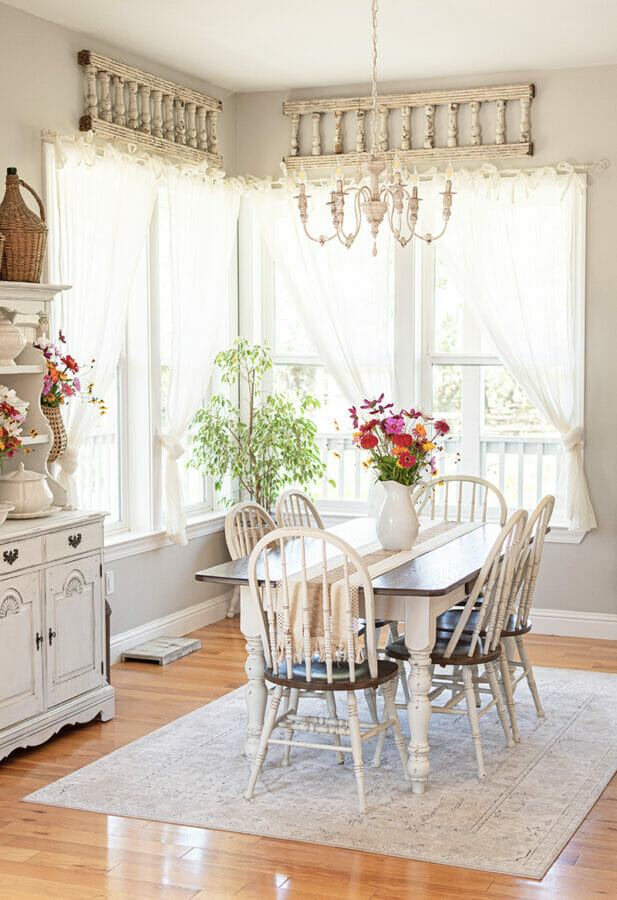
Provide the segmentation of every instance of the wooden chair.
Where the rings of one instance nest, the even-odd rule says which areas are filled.
[[[507,516],[507,505],[505,499],[497,487],[487,480],[472,475],[450,475],[435,478],[428,482],[419,485],[412,496],[418,515],[428,515],[433,520],[438,519],[446,521],[469,522],[479,521],[486,522],[489,509],[489,499],[496,499],[499,512],[499,523],[504,526]]]
[[[284,491],[277,500],[275,514],[278,527],[297,526],[315,527],[323,530],[324,526],[322,519],[316,507],[306,493],[294,488]]]
[[[378,659],[376,651],[373,587],[368,570],[355,550],[335,535],[316,529],[295,526],[281,528],[263,538],[255,547],[249,565],[249,576],[252,598],[260,616],[266,664],[265,680],[274,685],[246,795],[250,800],[270,745],[279,743],[285,747],[284,764],[289,761],[289,753],[296,732],[333,735],[334,744],[296,742],[294,746],[352,754],[360,811],[366,811],[362,742],[373,737],[378,737],[373,764],[379,767],[387,730],[391,727],[407,779],[407,754],[395,705],[394,692],[398,669],[394,661]],[[355,691],[374,691],[383,684],[384,716],[383,721],[359,722]],[[325,693],[330,699],[328,716],[301,715],[297,712],[299,695]],[[357,592],[362,589],[367,621],[363,641],[358,635]],[[333,622],[343,622],[344,661],[337,652]],[[348,720],[337,717],[335,693],[343,693],[347,698]],[[284,692],[289,698],[283,715],[277,715]],[[279,727],[285,731],[285,738],[272,738],[273,730]],[[350,738],[350,747],[342,744],[341,737]],[[360,647],[364,656],[361,662],[356,655]],[[294,608],[299,609],[295,619],[291,613]],[[321,650],[319,657],[315,651],[317,645]]]
[[[276,524],[264,507],[253,501],[239,502],[229,509],[225,519],[225,535],[227,547],[232,560],[247,556],[249,556],[255,546],[264,535],[276,529]],[[232,617],[236,614],[239,602],[239,590],[236,590],[227,612],[227,617]]]
[[[502,529],[489,554],[463,608],[456,613],[458,617],[454,631],[447,633],[438,631],[435,645],[431,653],[431,661],[434,667],[430,695],[432,713],[468,715],[476,754],[479,779],[485,777],[479,722],[479,718],[496,705],[508,746],[514,745],[497,675],[496,666],[502,656],[503,647],[501,641],[522,544],[527,518],[526,510],[518,510]],[[486,673],[491,700],[478,708],[474,678],[483,668]],[[396,659],[408,660],[409,656],[403,637],[387,647],[388,654]],[[435,702],[446,691],[451,691],[450,699],[441,705]],[[436,668],[454,666],[452,674],[440,674]],[[468,627],[472,616],[476,618],[473,629]],[[458,708],[464,698],[467,709]]]
[[[528,520],[521,544],[521,549],[513,581],[502,634],[502,643],[504,650],[500,659],[501,674],[514,740],[520,742],[520,736],[515,715],[514,692],[517,686],[525,677],[539,717],[545,717],[523,637],[533,628],[529,617],[539,568],[543,552],[545,538],[556,499],[548,494],[539,503]],[[457,609],[452,609],[438,618],[437,629],[440,634],[452,633],[458,621]],[[477,622],[477,615],[473,612],[466,626],[466,632],[472,631]],[[516,669],[523,669],[517,677]]]

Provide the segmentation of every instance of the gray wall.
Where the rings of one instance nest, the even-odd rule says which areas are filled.
[[[617,315],[615,241],[617,230],[617,118],[614,113],[617,90],[617,66],[593,68],[471,76],[413,82],[414,89],[534,82],[537,90],[531,110],[535,157],[513,163],[528,166],[563,162],[591,162],[606,156],[612,163],[608,171],[592,177],[588,196],[586,376],[585,408],[586,430],[586,470],[599,525],[580,545],[548,544],[534,602],[541,608],[617,614],[617,467],[614,462],[617,443],[617,405],[614,398],[617,381]],[[277,92],[237,94],[237,168],[242,173],[278,176],[281,157],[289,152],[289,127],[281,107],[283,100],[328,96],[356,96],[368,93],[367,84]],[[392,83],[380,86],[385,92],[410,89],[409,83]]]

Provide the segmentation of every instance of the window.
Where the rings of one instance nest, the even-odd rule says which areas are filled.
[[[438,465],[442,474],[461,472],[483,476],[500,487],[510,508],[522,506],[532,509],[545,493],[556,493],[562,461],[562,442],[556,431],[538,412],[501,362],[489,337],[455,288],[439,251],[439,244],[428,246],[418,241],[413,248],[397,248],[394,255],[395,329],[393,353],[400,396],[449,421],[452,431]],[[274,265],[263,245],[243,260],[261,271],[252,273],[251,283],[254,304],[261,313],[261,337],[267,339],[274,352],[274,388],[315,394],[322,403],[315,417],[322,456],[328,472],[313,491],[322,508],[333,511],[342,504],[348,511],[361,510],[368,494],[369,479],[361,464],[362,457],[351,444],[351,433],[346,403],[305,330],[274,270]],[[244,224],[245,242],[260,243]],[[564,511],[556,508],[554,522],[565,521]]]
[[[538,412],[514,379],[502,365],[489,337],[453,284],[437,245],[417,248],[415,258],[419,273],[421,352],[422,401],[434,416],[444,417],[453,428],[442,462],[442,472],[452,473],[458,470],[484,477],[500,488],[510,508],[521,507],[533,508],[543,495],[556,492],[560,473],[562,443],[559,434]],[[455,455],[460,452],[460,463],[455,465]],[[562,515],[564,511],[556,510],[555,519]]]
[[[124,347],[113,386],[105,400],[108,408],[106,415],[97,419],[80,453],[80,464],[77,471],[80,502],[83,507],[110,511],[105,524],[107,533],[127,531],[138,532],[159,531],[164,525],[165,501],[162,479],[163,462],[161,448],[155,436],[165,427],[165,413],[169,380],[169,361],[171,345],[171,303],[169,247],[167,192],[161,188],[151,224],[149,236],[142,254],[132,289]],[[210,482],[194,470],[185,467],[186,456],[179,459],[187,513],[195,515],[212,509],[213,499]]]

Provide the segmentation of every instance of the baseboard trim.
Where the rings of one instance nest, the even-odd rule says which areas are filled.
[[[230,601],[233,595],[233,591],[228,591],[194,605],[113,636],[110,643],[110,655],[112,664],[119,660],[123,652],[137,645],[161,636],[178,637],[225,618]]]
[[[530,611],[533,624],[533,631],[540,634],[597,639],[617,640],[617,615],[608,613],[593,613],[589,612],[534,608]]]

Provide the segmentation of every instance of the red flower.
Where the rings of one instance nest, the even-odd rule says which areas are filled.
[[[364,434],[365,433],[373,430],[374,426],[378,424],[378,419],[372,419],[367,422],[361,424],[359,427],[360,432]]]
[[[445,420],[438,420],[434,422],[434,427],[435,431],[439,434],[445,435],[450,431],[450,427]]]
[[[397,465],[402,468],[411,468],[415,465],[417,460],[416,457],[407,451],[402,452],[398,457]]]
[[[74,372],[78,372],[78,366],[75,360],[71,356],[67,354],[67,355],[61,358],[61,360],[67,368]]]
[[[368,433],[363,434],[359,442],[361,447],[366,450],[369,450],[375,447],[379,443],[377,438],[374,434],[366,432]]]
[[[410,434],[404,433],[398,435],[394,435],[392,439],[395,446],[406,448],[410,448],[414,441],[413,437]]]

